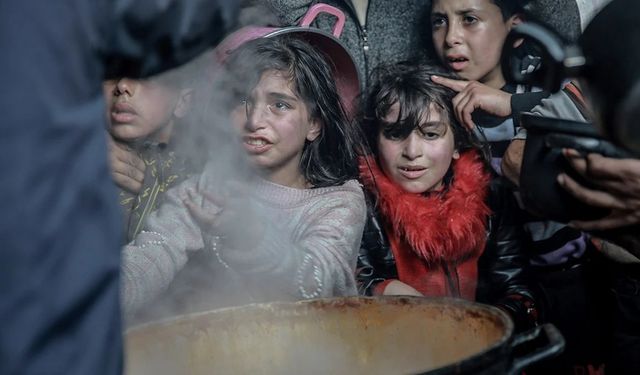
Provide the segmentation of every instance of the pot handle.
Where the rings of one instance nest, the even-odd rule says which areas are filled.
[[[546,345],[531,352],[518,357],[514,357],[511,363],[511,367],[508,371],[508,374],[516,375],[521,374],[524,369],[530,365],[541,360],[558,355],[564,350],[565,344],[564,338],[556,327],[549,323],[547,323],[529,330],[515,336],[511,343],[511,354],[517,347],[531,342],[541,337],[543,331],[546,338],[547,344]]]
[[[320,13],[327,13],[335,16],[337,20],[334,26],[332,33],[334,37],[339,38],[343,30],[345,23],[346,18],[343,12],[339,9],[330,5],[322,3],[317,3],[309,8],[309,9],[301,21],[300,24],[301,27],[308,27],[315,19]]]

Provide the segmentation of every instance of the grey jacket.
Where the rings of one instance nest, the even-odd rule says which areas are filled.
[[[360,72],[361,88],[365,88],[367,84],[367,78],[371,70],[382,63],[391,63],[415,58],[420,59],[426,59],[426,43],[430,43],[430,24],[429,20],[430,0],[370,0],[366,18],[366,23],[363,27],[358,20],[356,13],[351,1],[329,0],[323,0],[322,2],[341,9],[345,13],[346,19],[345,26],[340,39],[352,55]],[[297,25],[310,6],[318,2],[307,0],[264,0],[278,18],[283,25]],[[336,18],[322,13],[312,25],[328,32],[332,31]]]

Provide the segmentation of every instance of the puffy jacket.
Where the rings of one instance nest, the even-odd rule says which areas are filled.
[[[529,275],[527,269],[528,260],[525,255],[521,243],[524,235],[513,195],[502,178],[493,178],[490,184],[490,192],[488,196],[488,204],[493,213],[490,218],[487,227],[487,240],[485,249],[478,261],[478,286],[476,294],[476,301],[501,307],[510,313],[518,329],[524,329],[537,324],[538,312],[536,306],[534,293],[528,285]],[[360,294],[371,295],[374,287],[384,280],[398,278],[396,263],[384,230],[384,221],[374,204],[368,204],[368,214],[358,259],[357,278]],[[376,199],[368,192],[368,202],[373,203]]]

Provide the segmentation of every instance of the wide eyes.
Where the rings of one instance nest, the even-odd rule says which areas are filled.
[[[412,131],[417,133],[422,138],[426,140],[436,140],[444,136],[447,131],[447,124],[436,123],[438,124],[429,124],[417,127]],[[407,138],[412,133],[408,131],[401,126],[395,125],[387,125],[382,128],[382,135],[387,139],[393,141],[401,141]]]
[[[441,16],[436,16],[432,18],[432,28],[435,29],[443,27],[446,23],[446,18]]]
[[[467,25],[471,25],[475,24],[478,20],[476,17],[468,15],[466,15],[462,17],[463,24]]]
[[[283,101],[277,101],[271,106],[274,108],[280,111],[285,111],[289,109],[291,109],[291,105]]]
[[[420,132],[420,135],[425,139],[429,140],[433,140],[439,138],[441,135],[439,133],[435,132],[427,131],[429,132]]]
[[[439,29],[446,26],[448,21],[446,17],[438,15],[432,17],[431,24],[433,30]],[[476,16],[468,14],[464,14],[460,19],[463,25],[470,26],[475,24],[480,20]]]
[[[273,114],[285,112],[293,108],[293,106],[286,101],[278,100],[273,100],[269,103],[260,105],[261,108],[266,108],[267,112]],[[242,97],[239,101],[234,110],[244,109],[248,115],[254,108],[257,102],[247,97]]]
[[[421,125],[416,128],[416,130],[421,137],[427,140],[434,140],[442,137],[446,134],[448,127],[447,123],[441,122],[430,122]]]

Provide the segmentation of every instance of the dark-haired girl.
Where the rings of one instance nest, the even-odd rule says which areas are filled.
[[[526,260],[522,253],[520,225],[515,217],[513,197],[499,179],[494,177],[478,140],[455,120],[451,102],[454,91],[431,82],[431,75],[443,73],[432,68],[401,63],[377,69],[365,104],[364,126],[373,152],[360,166],[361,176],[372,202],[359,257],[358,280],[361,293],[368,295],[404,295],[457,297],[496,305],[509,312],[519,328],[531,326],[536,320],[534,297],[527,285],[525,270]]]
[[[168,202],[149,218],[145,231],[124,249],[124,307],[130,313],[145,304],[167,287],[189,259],[197,253],[211,279],[209,286],[201,295],[208,295],[210,304],[198,308],[264,301],[285,300],[358,294],[354,276],[358,250],[366,215],[364,196],[357,179],[356,136],[339,98],[329,65],[323,55],[299,38],[283,36],[251,40],[235,50],[225,63],[223,88],[228,96],[227,107],[244,155],[257,175],[244,185],[226,193],[207,189],[202,183],[216,177],[189,180],[168,194]]]

